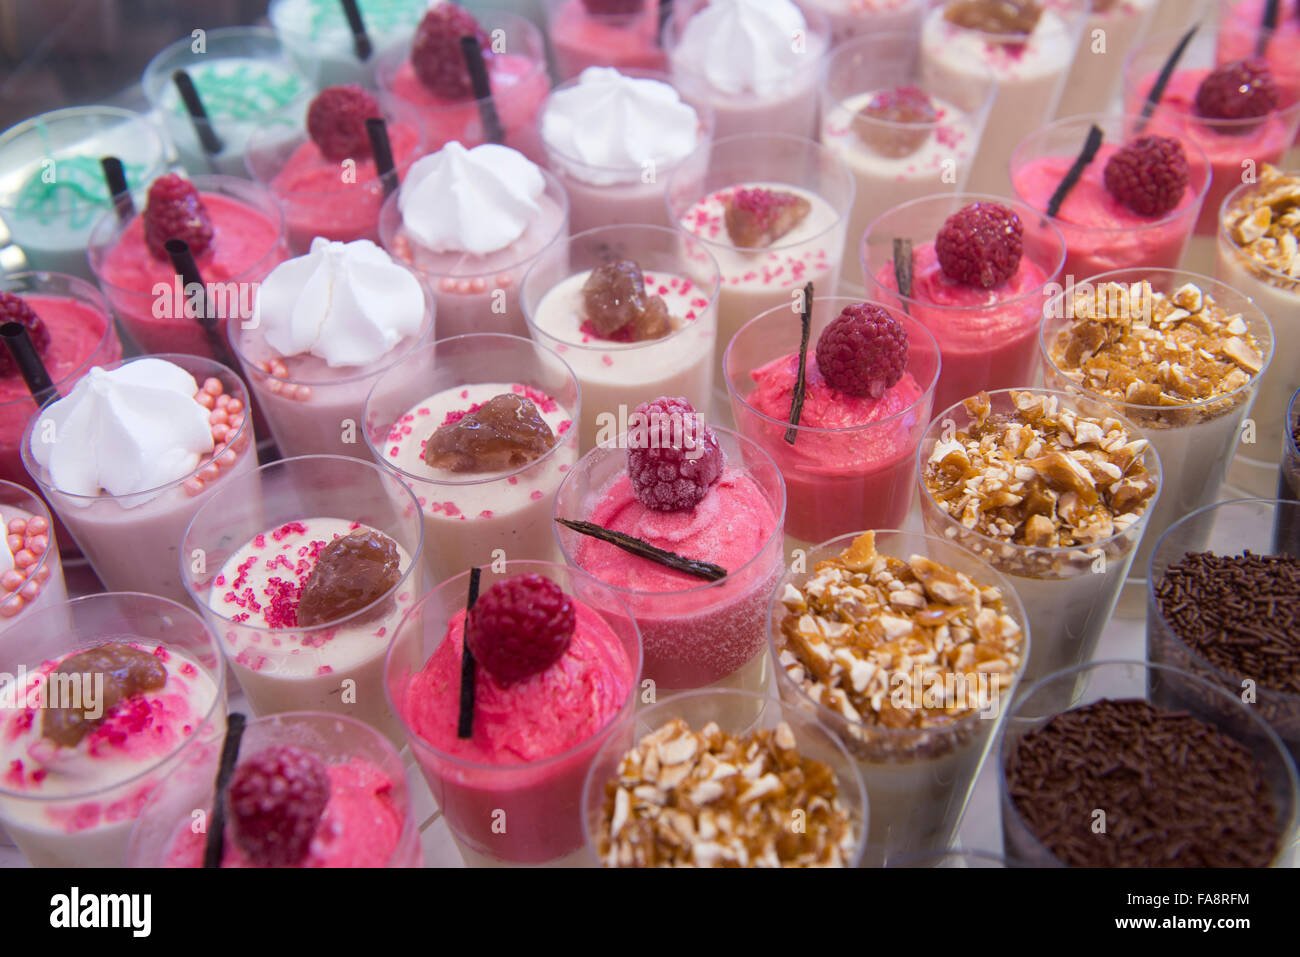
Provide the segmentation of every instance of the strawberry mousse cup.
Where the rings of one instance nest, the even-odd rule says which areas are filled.
[[[539,129],[549,166],[564,186],[570,202],[571,232],[627,223],[672,226],[663,202],[665,180],[680,168],[684,176],[702,180],[713,135],[714,115],[709,103],[689,86],[674,82],[664,74],[645,70],[594,68],[552,90],[539,115]]]
[[[308,709],[350,716],[375,727],[400,744],[402,734],[382,692],[382,661],[392,634],[423,588],[422,548],[425,530],[413,495],[395,476],[373,464],[340,456],[306,456],[280,460],[228,482],[197,511],[184,533],[182,573],[186,590],[213,630],[253,711],[259,715]]]
[[[561,181],[514,150],[490,144],[467,150],[456,141],[414,163],[405,184],[386,201],[379,216],[382,245],[395,259],[411,266],[422,275],[435,294],[439,339],[487,331],[527,337],[528,329],[517,287],[528,270],[547,249],[568,237],[569,200]]]
[[[584,453],[626,429],[626,414],[640,404],[661,395],[685,396],[696,408],[707,408],[713,396],[713,352],[717,329],[718,270],[709,277],[704,270],[711,256],[700,242],[671,229],[654,226],[630,225],[594,229],[573,236],[566,246],[557,245],[544,252],[525,277],[520,291],[533,339],[563,357],[576,374],[583,396],[579,449]],[[628,319],[622,297],[635,285],[636,271],[621,267],[633,263],[643,282],[641,309]],[[657,298],[664,304],[662,312],[652,302]],[[597,281],[605,291],[596,292]]]
[[[11,482],[0,481],[0,528],[4,528],[5,542],[0,552],[0,633],[18,621],[66,601],[67,595],[58,546],[54,537],[51,513],[43,500],[25,487]]]
[[[711,427],[723,459],[716,479],[694,506],[670,511],[646,506],[628,477],[635,425],[631,431],[588,452],[565,479],[555,500],[555,519],[588,521],[690,559],[713,563],[728,573],[721,580],[708,580],[665,566],[557,524],[554,529],[566,562],[591,573],[619,594],[637,621],[645,651],[644,677],[653,682],[656,694],[705,687],[722,687],[764,692],[771,673],[764,640],[766,605],[783,565],[784,484],[773,460],[759,445],[727,429]],[[687,448],[678,450],[690,456],[700,420],[682,424]],[[662,398],[648,407],[664,407]]]
[[[382,94],[415,108],[425,124],[426,148],[435,150],[454,140],[470,147],[490,142],[481,114],[486,101],[476,99],[459,44],[460,35],[478,34],[493,95],[492,100],[505,135],[505,145],[521,151],[536,163],[544,162],[537,134],[537,114],[550,88],[544,37],[536,25],[514,14],[486,10],[477,21],[463,9],[446,2],[428,10],[410,45],[397,48],[375,58],[376,81]],[[414,63],[418,58],[424,65],[423,72],[436,81],[429,87]]]
[[[911,46],[915,48],[927,0],[803,0],[801,7],[818,10],[827,18],[831,32],[832,49],[860,36],[886,33],[899,33],[912,37]]]
[[[1215,59],[1218,64],[1254,57],[1262,33],[1265,37],[1263,54],[1277,83],[1293,97],[1300,97],[1300,9],[1281,2],[1276,29],[1271,31],[1261,30],[1267,0],[1230,0],[1219,5],[1219,20],[1217,26]]]
[[[1146,36],[1159,0],[1092,0],[1067,79],[1055,112],[1057,119],[1109,110],[1120,90],[1124,62],[1131,49]]]
[[[253,420],[248,414],[248,395],[240,378],[224,365],[200,356],[166,355],[136,357],[91,370],[78,387],[32,416],[22,437],[22,462],[107,589],[155,594],[186,604],[189,598],[182,580],[180,547],[186,526],[203,503],[228,481],[256,469]]]
[[[940,365],[939,345],[923,324],[895,309],[848,298],[815,297],[813,305],[804,402],[792,444],[786,441],[798,369],[801,332],[799,314],[789,305],[768,310],[745,325],[728,346],[725,364],[733,417],[739,432],[763,448],[777,464],[785,482],[787,501],[784,526],[787,550],[826,540],[846,525],[862,528],[886,528],[902,525],[914,500],[914,453],[929,421]],[[843,314],[863,308],[883,310],[904,333],[907,349],[901,377],[878,396],[852,394],[831,385],[823,375],[815,358],[824,332]]]
[[[583,782],[596,755],[621,721],[635,709],[643,665],[638,627],[618,594],[586,573],[553,563],[510,560],[483,569],[469,640],[475,659],[471,738],[457,736],[469,574],[466,570],[430,590],[404,618],[390,646],[385,668],[386,690],[394,712],[399,716],[412,751],[466,863],[471,866],[586,866],[592,864],[583,847],[581,800]],[[496,637],[545,656],[527,663],[542,670],[500,678],[487,665],[501,666],[476,639]],[[513,628],[492,629],[495,595],[526,592]],[[536,594],[541,592],[551,609],[567,601],[569,639],[561,651],[562,631],[555,630],[562,613],[538,620]],[[532,643],[547,641],[540,651]]]
[[[846,280],[861,286],[867,284],[859,263],[858,246],[869,224],[894,205],[950,188],[956,193],[964,190],[997,87],[991,73],[985,72],[982,82],[974,77],[957,91],[944,91],[954,99],[942,97],[920,72],[915,34],[874,33],[840,44],[829,55],[821,85],[821,142],[848,165],[857,183],[845,241],[844,266]]]
[[[271,193],[257,184],[227,176],[197,176],[190,181],[210,222],[210,239],[204,244],[198,231],[175,236],[188,241],[205,285],[207,314],[216,320],[214,334],[208,334],[197,318],[197,304],[165,253],[157,256],[146,239],[148,204],[124,225],[113,212],[106,213],[93,229],[88,250],[90,265],[116,317],[140,351],[151,353],[183,353],[217,359],[224,346],[228,318],[250,319],[257,285],[289,253],[283,239],[284,216]],[[175,183],[175,175],[156,179],[149,193],[163,202],[158,184]]]
[[[659,42],[660,26],[660,0],[546,0],[545,7],[548,40],[553,53],[559,79],[570,80],[590,66],[605,66],[663,71],[667,66],[666,54]]]
[[[353,35],[342,4],[336,0],[271,0],[267,10],[267,18],[292,62],[319,89],[344,84],[374,85],[374,58],[393,47],[409,44],[413,32],[429,6],[428,0],[358,0],[358,7],[372,50],[365,60],[358,57]]]
[[[0,134],[0,215],[14,244],[21,247],[29,269],[71,274],[93,280],[84,255],[91,228],[104,211],[113,208],[100,159],[115,155],[122,163],[128,187],[138,203],[147,184],[165,171],[168,151],[156,126],[140,114],[117,107],[97,105],[56,110],[21,121]]]
[[[441,582],[473,565],[484,565],[502,559],[552,560],[558,556],[551,527],[552,502],[565,474],[578,459],[579,384],[568,364],[552,351],[526,338],[482,334],[450,338],[416,351],[380,378],[367,398],[363,413],[365,438],[373,459],[399,478],[414,493],[425,522],[425,562],[432,582]]]
[[[1052,196],[1071,167],[1094,125],[1105,134],[1098,152],[1066,196],[1052,220],[1064,237],[1067,249],[1063,275],[1078,280],[1109,270],[1142,266],[1176,269],[1186,250],[1211,181],[1207,157],[1195,142],[1158,122],[1143,123],[1140,117],[1098,114],[1057,120],[1027,138],[1016,148],[1010,164],[1015,197],[1046,216]],[[1160,189],[1138,187],[1134,180],[1150,184],[1156,175],[1163,177]],[[1119,192],[1107,187],[1107,169]]]
[[[854,180],[845,162],[827,148],[804,138],[783,135],[747,134],[714,142],[703,183],[689,168],[681,168],[667,180],[667,202],[672,221],[688,235],[701,241],[713,259],[700,261],[699,273],[706,277],[715,267],[721,271],[721,287],[718,299],[718,335],[715,351],[715,389],[723,382],[722,356],[732,337],[757,314],[792,302],[808,281],[827,293],[839,287],[847,218],[854,199]]]
[[[154,595],[106,592],[74,600],[17,620],[0,641],[0,672],[13,683],[0,687],[0,749],[6,774],[0,777],[0,821],[32,867],[122,867],[133,822],[158,784],[171,775],[191,747],[218,738],[226,704],[225,671],[215,639],[193,611]]]
[[[180,165],[189,172],[244,177],[243,155],[250,135],[265,120],[278,114],[301,118],[315,90],[311,82],[291,63],[274,32],[268,27],[239,26],[207,30],[201,43],[189,34],[167,46],[148,62],[141,79],[142,88],[179,156]],[[214,154],[206,150],[172,76],[182,68],[190,75],[220,147]]]
[[[1037,335],[1045,298],[1060,276],[1067,249],[1059,229],[1029,206],[999,197],[973,194],[940,194],[901,204],[879,217],[864,234],[860,248],[864,274],[870,277],[867,296],[904,311],[927,327],[940,345],[942,370],[933,405],[943,409],[981,390],[1014,386],[1032,382],[1038,365]],[[971,225],[969,207],[987,209],[991,204],[1010,212],[1022,225],[1019,257],[1007,250],[998,270],[986,276],[979,265],[977,248],[961,238]],[[895,240],[913,244],[912,295],[900,294],[894,259]],[[970,251],[965,267],[955,279],[943,267],[937,250],[941,236],[950,236],[956,249]],[[986,287],[981,283],[988,278],[999,280]]]
[[[279,264],[259,287],[253,320],[228,323],[231,347],[283,457],[321,454],[344,455],[371,460],[362,432],[364,402],[371,389],[394,365],[433,340],[435,298],[419,276],[392,261],[385,252],[367,241],[340,244],[317,238],[309,255]]]

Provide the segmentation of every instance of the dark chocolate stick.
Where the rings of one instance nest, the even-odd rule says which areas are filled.
[[[235,712],[227,716],[227,731],[224,741],[217,775],[214,787],[214,803],[209,819],[203,866],[207,868],[220,868],[224,849],[225,801],[227,791],[237,763],[240,746],[245,728],[246,718],[242,713]]]
[[[665,28],[673,15],[673,0],[659,0],[658,23],[656,34],[656,41],[658,45],[662,46],[664,41]]]
[[[135,211],[122,162],[115,156],[106,156],[101,159],[101,165],[112,201],[120,221],[125,224],[134,216]]]
[[[462,653],[461,676],[458,723],[458,737],[462,739],[473,738],[473,728],[474,696],[476,674],[474,657],[468,645],[469,616],[477,600],[480,586],[481,568],[476,566],[470,570],[468,595],[466,605],[466,613],[462,636]]]
[[[358,59],[362,61],[368,60],[374,50],[367,32],[356,0],[341,0],[344,13],[353,36],[354,48]]]
[[[493,96],[484,58],[477,37],[470,35],[460,38],[461,49],[472,84],[475,98],[478,102],[486,142],[501,144],[505,143],[505,131],[499,116]]]
[[[913,271],[913,257],[912,240],[905,238],[893,238],[893,252],[894,274],[899,293],[904,297],[911,297],[912,293]],[[911,314],[907,302],[903,301],[901,305],[905,314]]]
[[[1200,25],[1195,23],[1183,36],[1168,57],[1146,98],[1141,111],[1141,119],[1135,132],[1140,133],[1145,129],[1146,122],[1151,116],[1163,95],[1165,89],[1182,56]]]
[[[31,339],[26,326],[16,321],[8,321],[0,325],[0,335],[13,358],[38,408],[43,407],[49,400],[61,398]]]
[[[393,154],[384,119],[380,117],[371,117],[364,120],[376,165],[377,172],[383,188],[383,195],[386,199],[396,188],[398,184]]]
[[[1269,41],[1279,22],[1280,4],[1279,0],[1266,0],[1263,10],[1261,21],[1254,51],[1255,57],[1265,57]]]
[[[806,365],[811,329],[811,315],[813,306],[814,286],[810,280],[803,289],[803,309],[800,316],[801,328],[801,340],[798,369],[790,415],[790,425],[784,435],[784,440],[789,444],[794,445],[797,437],[797,428],[805,399],[806,387]]]
[[[184,69],[178,69],[172,73],[173,80],[178,90],[205,153],[211,156],[221,152],[225,146],[214,129],[192,79]]]
[[[725,568],[713,563],[688,558],[667,550],[659,548],[633,536],[611,530],[592,522],[555,518],[556,522],[576,532],[606,542],[632,554],[653,561],[670,568],[710,581],[722,580],[728,574]]]
[[[192,283],[197,283],[203,291],[198,321],[203,328],[214,356],[221,363],[233,369],[237,369],[220,335],[216,317],[212,315],[205,284],[187,241],[177,238],[167,239],[164,245],[174,268],[182,282],[183,292],[187,292]]]
[[[1049,200],[1046,211],[1048,216],[1056,217],[1064,200],[1081,177],[1084,170],[1095,158],[1104,138],[1104,131],[1094,123],[1090,128],[1081,151],[1064,176]]]

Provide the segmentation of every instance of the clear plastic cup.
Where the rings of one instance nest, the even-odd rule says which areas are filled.
[[[60,441],[57,434],[39,428],[41,414],[32,415],[23,436],[21,451],[24,466],[78,544],[98,577],[110,591],[144,591],[185,604],[190,600],[182,579],[180,547],[186,526],[201,506],[217,492],[257,468],[253,420],[247,413],[249,398],[241,379],[225,365],[198,356],[167,354],[136,357],[103,367],[107,372],[143,358],[166,360],[191,374],[202,392],[206,380],[217,379],[232,403],[238,402],[237,425],[191,472],[159,487],[127,495],[115,496],[102,489],[94,496],[60,491],[48,469],[38,463],[32,452],[33,443]]]
[[[335,0],[271,0],[267,10],[267,17],[282,45],[297,69],[319,89],[337,85],[356,84],[373,88],[375,58],[395,46],[407,45],[429,5],[427,0],[359,0],[358,7],[371,47],[371,54],[364,61],[358,57],[353,36],[341,4]]]
[[[983,761],[1032,652],[1031,624],[1010,581],[967,550],[935,536],[895,530],[876,530],[875,543],[878,553],[904,559],[916,553],[963,573],[982,586],[994,585],[1001,590],[1005,610],[1022,628],[1021,664],[1011,688],[992,698],[992,707],[951,723],[923,729],[868,726],[813,699],[779,661],[785,647],[780,625],[789,613],[780,598],[787,587],[800,587],[811,577],[818,562],[839,556],[862,532],[845,534],[813,547],[799,564],[786,573],[772,595],[769,614],[769,632],[779,698],[790,708],[805,711],[834,732],[857,763],[872,804],[868,842],[886,855],[946,850],[954,839]]]
[[[1091,660],[1139,550],[1139,543],[1151,538],[1147,531],[1166,493],[1164,486],[1168,471],[1154,441],[1142,452],[1142,464],[1157,482],[1157,490],[1135,522],[1108,538],[1086,546],[1066,547],[1031,546],[994,538],[967,527],[938,503],[926,484],[924,473],[935,447],[945,436],[969,429],[975,419],[961,402],[937,414],[919,445],[916,460],[922,519],[928,532],[970,550],[1012,581],[1034,634],[1033,648],[1022,683],[1029,684],[1045,675]],[[1093,417],[1118,419],[1134,441],[1151,438],[1105,403],[1092,398],[1040,389],[989,392],[990,417],[1016,415],[1012,392],[1055,397],[1062,407]]]
[[[580,448],[583,452],[626,429],[618,426],[639,404],[661,396],[684,397],[697,409],[709,409],[713,394],[713,352],[717,331],[717,303],[721,281],[715,265],[710,276],[705,267],[712,257],[700,242],[671,229],[646,225],[622,225],[588,230],[544,251],[525,276],[519,293],[532,338],[561,356],[574,370],[583,394]],[[620,343],[583,331],[583,285],[592,271],[603,265],[622,260],[632,260],[644,271],[646,296],[662,296],[670,316],[682,324],[662,338]]]
[[[0,617],[0,634],[19,621],[67,601],[67,596],[61,561],[51,513],[43,500],[25,487],[11,482],[0,481],[0,525],[6,537],[7,552],[0,552]]]
[[[395,476],[371,463],[338,456],[305,456],[280,460],[229,482],[194,514],[181,543],[183,583],[191,599],[211,627],[253,711],[260,715],[307,710],[340,714],[366,722],[401,744],[401,732],[382,692],[382,667],[387,646],[404,613],[414,604],[424,587],[422,556],[424,529],[413,495]],[[271,624],[272,602],[263,602],[269,613],[258,614],[240,602],[245,592],[236,585],[246,563],[267,556],[285,555],[296,564],[302,548],[284,551],[276,546],[288,523],[305,523],[309,540],[328,541],[358,524],[376,531],[397,544],[402,564],[397,582],[382,597],[340,619],[311,627]],[[300,585],[304,577],[290,566],[282,573],[289,582]],[[256,536],[263,536],[264,548],[256,548]]]
[[[608,838],[605,817],[607,790],[618,777],[618,767],[624,755],[643,737],[676,718],[685,721],[691,730],[699,733],[708,723],[716,723],[724,733],[739,737],[761,730],[771,731],[784,721],[795,735],[797,751],[802,758],[820,761],[828,765],[835,776],[839,802],[849,813],[855,835],[854,848],[842,865],[849,867],[858,865],[868,834],[869,798],[856,764],[835,734],[812,716],[764,694],[732,689],[705,689],[676,694],[627,715],[609,737],[592,764],[583,787],[582,810],[587,852],[591,860],[613,867],[600,848]]]
[[[73,746],[45,746],[43,737],[24,746],[23,736],[53,696],[76,703],[69,686],[42,680],[37,696],[0,711],[5,730],[0,752],[6,755],[4,766],[12,770],[11,761],[31,761],[36,746],[46,775],[39,782],[16,785],[11,774],[0,780],[0,821],[32,867],[123,867],[131,825],[157,785],[173,773],[189,748],[218,738],[226,704],[225,673],[216,641],[195,613],[166,599],[144,594],[106,593],[81,598],[20,618],[6,631],[0,644],[0,670],[19,692],[31,688],[41,667],[110,641],[138,642],[168,664],[167,682],[176,690],[166,696],[166,719],[150,720],[149,741],[123,755],[117,739],[92,733]],[[103,699],[104,689],[93,672],[87,694]],[[96,756],[111,766],[95,773]],[[135,734],[125,726],[112,733]],[[131,707],[129,699],[115,714]]]
[[[1182,711],[1215,726],[1221,733],[1248,747],[1262,766],[1272,800],[1281,837],[1275,866],[1283,866],[1296,832],[1297,786],[1296,767],[1275,733],[1239,697],[1185,671],[1162,664],[1136,661],[1106,660],[1081,665],[1049,675],[1027,689],[1008,712],[998,745],[998,772],[1003,836],[1006,859],[1012,867],[1057,867],[1064,866],[1029,829],[1008,792],[1007,772],[1021,738],[1063,711],[1102,700],[1141,699],[1156,707]]]
[[[803,5],[818,10],[826,16],[830,25],[833,49],[859,36],[897,33],[910,37],[909,47],[916,47],[927,0],[803,0]]]
[[[771,408],[766,397],[758,407],[753,372],[799,352],[801,331],[798,313],[792,306],[780,306],[764,312],[745,325],[732,339],[725,356],[726,383],[737,430],[764,449],[778,465],[785,483],[787,498],[785,525],[787,545],[808,545],[827,540],[845,527],[882,528],[902,526],[914,499],[914,453],[929,420],[940,367],[939,346],[924,326],[904,313],[884,305],[908,334],[908,362],[905,374],[913,378],[915,397],[899,412],[863,425],[828,428],[812,426],[802,416],[792,444],[786,440],[789,425],[789,402],[783,400],[778,411]],[[816,297],[813,304],[808,367],[815,367],[814,350],[822,331],[845,309],[861,300],[836,297]]]
[[[386,689],[393,710],[402,721],[407,740],[466,863],[472,866],[568,866],[589,864],[583,846],[581,804],[583,782],[597,754],[622,720],[635,709],[641,671],[641,645],[636,625],[617,594],[579,570],[544,562],[509,560],[498,566],[483,566],[480,594],[486,593],[499,579],[524,574],[541,574],[552,581],[610,632],[609,645],[625,654],[629,684],[617,706],[588,737],[561,752],[532,760],[519,760],[518,753],[507,749],[500,764],[471,760],[433,744],[411,725],[411,707],[420,707],[426,716],[436,703],[410,701],[411,678],[421,671],[450,633],[450,622],[466,607],[469,573],[465,571],[430,590],[405,617],[391,644],[385,668]],[[453,702],[459,700],[459,685],[444,689]],[[534,704],[544,711],[557,705]],[[527,706],[527,690],[518,699]],[[547,694],[538,687],[531,697]],[[483,733],[476,729],[475,740],[481,742]],[[480,710],[475,719],[481,724],[484,718]]]
[[[667,66],[666,55],[659,42],[660,24],[660,0],[641,0],[640,8],[626,13],[592,13],[582,0],[545,0],[547,35],[556,65],[557,74],[562,81],[572,79],[589,66],[609,66],[624,69],[664,70]]]
[[[1131,49],[1145,37],[1160,0],[1111,0],[1111,2],[1093,2],[1087,16],[1055,114],[1058,119],[1110,109],[1119,93],[1124,61]],[[1190,7],[1188,0],[1178,0]]]
[[[939,343],[943,365],[934,401],[935,408],[944,408],[980,391],[1020,386],[1034,381],[1038,365],[1037,332],[1047,294],[1059,278],[1065,258],[1065,241],[1057,227],[1030,207],[1002,196],[965,193],[932,195],[895,206],[875,220],[861,237],[860,254],[868,297],[900,308],[926,326]],[[975,202],[997,203],[1015,212],[1023,225],[1022,288],[1007,287],[1011,280],[992,290],[958,284],[944,276],[933,253],[934,240],[950,215]],[[912,296],[900,295],[895,275],[894,242],[902,238],[912,242],[913,261],[923,266],[914,269]]]
[[[579,385],[568,364],[555,353],[525,338],[483,334],[450,338],[414,352],[376,382],[364,406],[364,435],[372,457],[412,490],[424,515],[426,534],[425,560],[432,582],[441,582],[474,565],[484,565],[497,560],[552,560],[558,557],[551,527],[551,505],[565,473],[578,460]],[[550,415],[555,444],[541,456],[517,468],[488,473],[454,472],[427,466],[412,443],[426,439],[444,423],[443,409],[458,411],[514,389],[514,385],[543,394],[556,404]]]
[[[321,826],[336,828],[329,856],[319,860],[311,853],[304,864],[314,866],[413,868],[423,867],[422,851],[404,765],[392,743],[369,724],[335,713],[293,712],[252,719],[246,724],[240,744],[240,756],[253,756],[268,748],[291,746],[315,755],[331,771],[346,781],[347,768],[357,768],[367,779],[365,799],[358,792],[343,791],[345,804],[327,808]],[[193,747],[163,785],[155,790],[132,829],[126,857],[126,866],[138,868],[202,867],[207,838],[206,826],[212,821],[214,790],[225,738],[220,736]],[[386,857],[375,850],[374,843],[392,838],[393,847]],[[335,858],[333,848],[343,846],[361,858]],[[223,854],[232,854],[232,837],[226,833]],[[388,834],[389,826],[396,820],[397,834]],[[197,830],[197,813],[202,813],[203,826]]]
[[[91,229],[103,212],[113,209],[100,161],[106,155],[119,157],[136,206],[142,205],[147,185],[164,172],[168,162],[167,149],[157,128],[141,114],[117,107],[98,105],[55,110],[21,121],[0,134],[0,212],[13,243],[22,248],[29,269],[77,275],[84,279],[94,279],[84,256]]]
[[[1300,390],[1291,399],[1288,410],[1288,423],[1287,433],[1284,438],[1285,446],[1284,456],[1279,475],[1278,497],[1293,500],[1300,501],[1300,441],[1297,437],[1300,433]]]

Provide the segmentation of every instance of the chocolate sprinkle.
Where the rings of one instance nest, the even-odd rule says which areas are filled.
[[[783,438],[789,444],[795,444],[798,432],[797,428],[805,399],[806,389],[806,367],[811,328],[811,319],[814,295],[814,284],[810,281],[803,288],[803,309],[800,316],[801,328],[801,339],[798,369],[790,413],[790,425]]]
[[[611,530],[592,522],[555,518],[556,522],[576,532],[605,542],[632,554],[639,556],[676,570],[710,581],[722,580],[728,574],[725,568],[709,562],[687,558],[673,552],[659,548],[633,536]]]
[[[473,721],[476,663],[468,643],[469,616],[477,600],[480,586],[481,568],[475,566],[470,571],[469,588],[466,606],[466,615],[462,633],[461,679],[458,721],[458,738],[468,739],[473,737]]]
[[[203,864],[204,868],[220,868],[224,850],[224,839],[226,796],[230,782],[236,767],[241,743],[247,718],[241,713],[235,712],[227,716],[227,729],[214,788],[215,793],[213,807],[209,822]]]
[[[1047,206],[1047,214],[1052,217],[1056,217],[1064,200],[1079,180],[1084,170],[1095,158],[1104,138],[1104,133],[1097,125],[1092,124],[1080,152],[1051,197]]]

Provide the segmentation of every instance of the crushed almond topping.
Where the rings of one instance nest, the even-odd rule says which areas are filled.
[[[1295,293],[1300,293],[1300,173],[1285,173],[1268,164],[1261,164],[1258,184],[1254,188],[1245,190],[1224,213],[1223,227],[1236,245],[1238,261],[1259,279]]]
[[[602,862],[611,867],[838,867],[852,865],[857,832],[852,812],[840,803],[837,778],[828,764],[799,755],[795,733],[784,720],[772,730],[757,730],[740,737],[725,732],[713,721],[696,733],[681,719],[673,719],[643,738],[621,758],[616,777],[606,783],[600,845]]]

